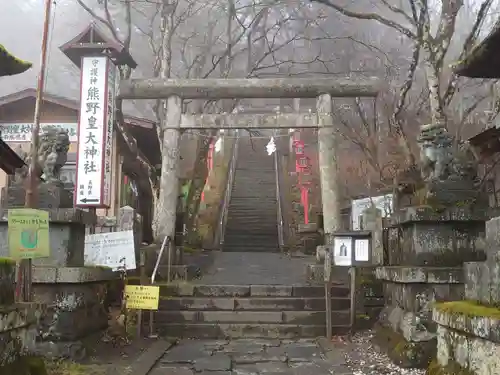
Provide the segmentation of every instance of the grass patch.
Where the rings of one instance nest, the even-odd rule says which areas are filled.
[[[95,365],[84,365],[69,361],[56,361],[52,362],[47,362],[46,367],[47,375],[105,375],[107,371],[103,368]]]

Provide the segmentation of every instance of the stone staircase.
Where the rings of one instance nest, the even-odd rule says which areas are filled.
[[[238,150],[234,179],[228,210],[224,239],[223,251],[253,251],[268,252],[279,251],[277,219],[276,176],[273,156],[267,155],[266,146],[268,139],[243,137],[239,139]]]
[[[190,338],[282,338],[315,337],[325,335],[325,309],[324,288],[320,286],[254,285],[212,285],[178,284],[180,285],[160,286],[160,302],[159,311],[155,312],[155,326],[159,334],[163,336]],[[333,334],[346,334],[349,330],[349,292],[346,286],[332,286]]]

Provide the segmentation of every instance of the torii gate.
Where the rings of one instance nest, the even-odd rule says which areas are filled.
[[[340,209],[337,201],[338,193],[336,146],[336,130],[333,125],[332,108],[332,97],[377,97],[379,82],[378,78],[356,77],[350,76],[342,79],[322,78],[251,79],[134,79],[121,82],[118,97],[122,99],[166,99],[166,118],[161,125],[163,129],[161,183],[163,189],[160,194],[157,208],[162,210],[161,222],[157,224],[157,237],[174,236],[178,187],[178,172],[179,142],[182,129],[239,129],[318,128],[320,175],[325,238],[326,243],[331,243],[332,235],[337,229],[340,222]],[[248,99],[250,98],[316,98],[317,113],[254,114],[205,114],[195,115],[182,113],[182,99],[193,99],[217,100],[224,99]]]

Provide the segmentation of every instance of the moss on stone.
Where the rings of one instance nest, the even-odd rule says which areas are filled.
[[[391,328],[377,325],[375,329],[376,334],[375,339],[376,343],[383,349],[391,360],[391,361],[401,367],[408,368],[427,368],[431,360],[435,355],[437,341],[433,340],[426,342],[408,342],[401,333],[393,331]]]
[[[458,363],[451,361],[449,363],[446,367],[442,367],[437,360],[433,360],[429,365],[426,371],[426,375],[475,375],[473,372],[460,366]]]
[[[13,265],[17,262],[15,260],[11,258],[1,257],[0,258],[0,265]]]
[[[0,367],[0,375],[10,375],[14,374],[19,375],[53,375],[48,373],[43,359],[39,357],[23,357],[18,360],[6,366]]]
[[[462,314],[471,317],[485,317],[497,319],[500,319],[500,309],[495,307],[488,306],[482,305],[474,301],[453,301],[449,302],[443,302],[435,303],[434,306],[438,311],[451,314]]]

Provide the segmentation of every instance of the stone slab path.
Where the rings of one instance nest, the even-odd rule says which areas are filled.
[[[201,278],[197,282],[202,284],[217,285],[262,285],[266,284],[271,285],[300,285],[306,283],[306,265],[314,260],[312,257],[304,258],[295,258],[279,253],[245,252],[216,252],[211,266],[206,270]]]
[[[324,351],[315,339],[281,340],[238,339],[236,340],[183,340],[166,352],[149,375],[306,375],[353,375],[352,371],[347,367],[344,356],[338,351]]]

